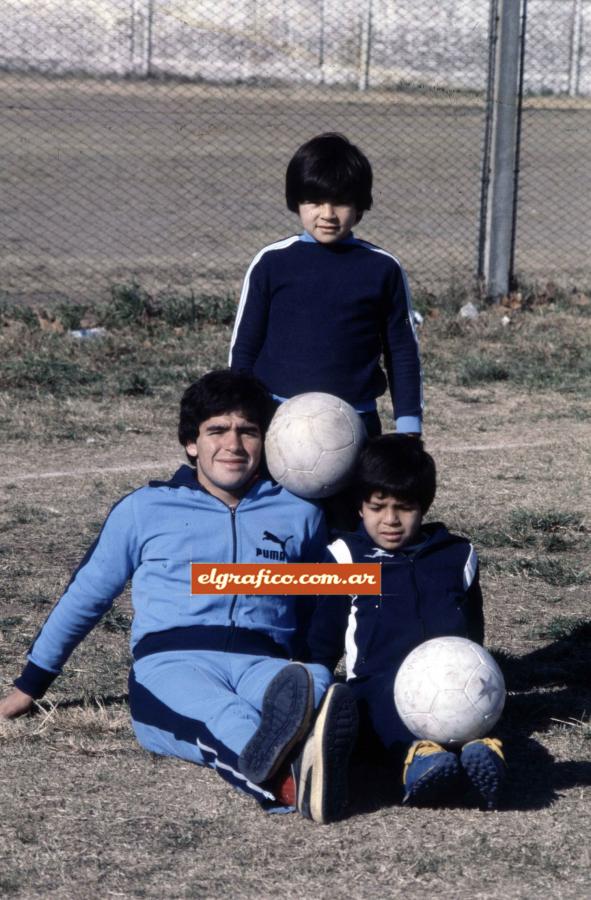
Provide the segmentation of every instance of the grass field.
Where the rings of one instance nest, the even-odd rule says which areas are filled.
[[[589,296],[549,289],[515,298],[514,307],[488,310],[472,323],[457,319],[458,298],[423,295],[422,349],[426,372],[426,441],[439,466],[439,494],[431,517],[473,537],[481,556],[488,642],[505,671],[509,695],[501,730],[510,763],[507,790],[500,811],[486,814],[473,807],[415,811],[398,806],[396,788],[377,770],[352,772],[352,812],[345,821],[323,828],[294,816],[265,816],[208,770],[148,755],[134,742],[125,705],[130,605],[126,594],[76,653],[34,717],[0,727],[0,894],[14,898],[151,897],[429,897],[440,894],[461,898],[583,898],[590,894],[591,799],[590,568],[591,345]],[[0,688],[7,691],[32,638],[115,498],[155,476],[166,476],[183,458],[175,439],[178,395],[188,381],[225,360],[232,309],[225,298],[185,296],[152,298],[130,285],[117,289],[107,306],[56,306],[51,313],[6,306],[0,318],[0,422],[4,436],[0,524]],[[81,324],[106,327],[103,338],[80,342],[67,333]]]

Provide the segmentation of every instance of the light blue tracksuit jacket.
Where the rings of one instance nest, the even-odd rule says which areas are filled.
[[[59,672],[72,651],[105,613],[131,577],[134,614],[131,633],[131,648],[135,661],[130,680],[130,706],[138,739],[151,750],[214,766],[226,779],[261,798],[261,789],[245,784],[236,767],[237,756],[258,725],[262,698],[267,682],[296,653],[312,598],[271,595],[191,595],[190,562],[222,563],[317,562],[325,557],[326,535],[322,510],[267,480],[258,480],[233,510],[199,486],[192,468],[183,465],[169,482],[153,482],[123,498],[110,512],[99,535],[74,574],[66,590],[33,642],[24,671],[14,684],[32,696],[40,697]],[[312,666],[318,703],[331,677],[323,666]],[[273,799],[267,791],[263,799]]]

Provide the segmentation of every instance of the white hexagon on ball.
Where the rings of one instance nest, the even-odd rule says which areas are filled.
[[[367,436],[363,422],[351,405],[335,396],[318,391],[298,395],[282,403],[274,415],[268,430],[265,442],[266,461],[271,476],[290,492],[307,499],[317,499],[327,497],[338,492],[348,481]]]
[[[506,694],[503,676],[497,664],[489,653],[479,645],[465,638],[450,636],[431,639],[419,645],[404,660],[397,674],[394,685],[394,697],[397,710],[406,727],[418,738],[432,740],[442,744],[459,745],[488,734],[502,715]]]

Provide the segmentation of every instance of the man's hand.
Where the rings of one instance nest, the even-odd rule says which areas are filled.
[[[0,719],[12,719],[26,714],[30,712],[35,702],[32,697],[15,687],[7,696],[0,701]]]

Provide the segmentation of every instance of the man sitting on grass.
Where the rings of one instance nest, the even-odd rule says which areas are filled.
[[[335,684],[327,667],[290,662],[300,636],[300,613],[305,605],[295,596],[191,595],[190,563],[259,563],[268,533],[281,540],[287,562],[317,562],[323,558],[327,536],[320,509],[258,475],[271,406],[265,387],[249,375],[217,370],[204,376],[186,390],[181,401],[179,437],[192,466],[183,465],[169,482],[154,482],[124,497],[113,507],[98,536],[32,644],[27,663],[12,692],[0,702],[0,718],[12,718],[29,712],[60,672],[71,652],[96,624],[131,578],[134,613],[130,642],[134,660],[129,679],[129,700],[134,730],[141,745],[154,753],[173,756],[213,768],[229,783],[254,797],[264,808],[296,807],[306,817],[322,823],[339,818],[344,810],[347,764],[356,732],[356,707],[347,686]]]

